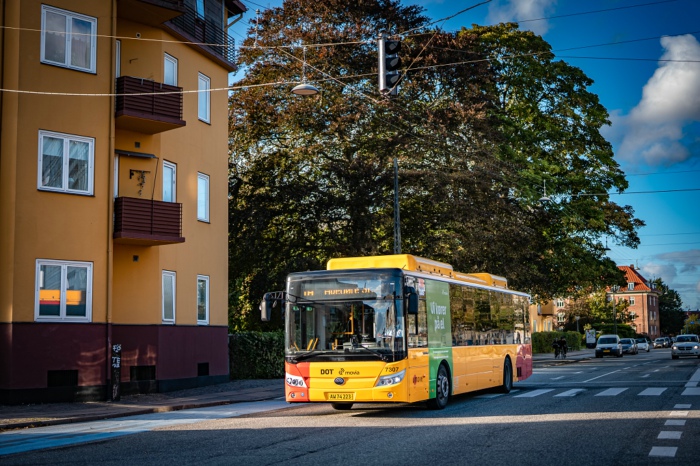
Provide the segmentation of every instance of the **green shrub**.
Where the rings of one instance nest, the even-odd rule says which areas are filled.
[[[284,377],[284,332],[241,332],[229,335],[229,355],[230,375],[231,379],[271,379]]]
[[[554,332],[536,332],[532,334],[532,347],[533,353],[546,353],[553,352],[552,344],[555,339],[558,340],[563,335],[567,342],[568,351],[580,350],[582,347],[582,340],[583,336],[579,333],[570,331],[566,332],[552,331]]]

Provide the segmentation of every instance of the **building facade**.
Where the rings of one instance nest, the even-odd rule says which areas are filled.
[[[228,380],[228,325],[227,92],[228,73],[234,71],[233,44],[225,32],[228,24],[241,16],[246,7],[234,0],[0,0],[0,173],[0,402],[107,399],[121,392],[172,390]]]
[[[609,288],[607,292],[608,299],[618,302],[625,299],[629,304],[628,312],[632,318],[630,324],[637,334],[647,335],[649,338],[654,339],[661,336],[660,330],[659,309],[659,299],[660,293],[655,288],[653,284],[647,281],[633,265],[628,266],[618,266],[618,268],[624,272],[627,284],[627,286],[613,289]]]

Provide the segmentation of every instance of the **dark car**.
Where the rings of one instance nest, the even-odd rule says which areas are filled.
[[[638,354],[638,347],[636,342],[635,339],[631,338],[621,338],[620,341],[622,348],[623,353],[632,354]]]
[[[598,340],[596,345],[595,352],[595,358],[601,358],[604,356],[611,356],[622,357],[623,355],[622,345],[621,345],[619,336],[611,334],[612,335],[601,335]]]

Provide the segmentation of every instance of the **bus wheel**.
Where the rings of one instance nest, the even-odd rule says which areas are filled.
[[[429,408],[438,410],[443,409],[447,406],[449,400],[450,390],[450,381],[447,370],[444,364],[441,364],[438,369],[436,381],[436,391],[435,398],[428,400],[428,404]]]
[[[331,406],[336,410],[349,410],[353,407],[353,403],[331,403]]]
[[[503,381],[500,390],[503,393],[508,393],[511,391],[513,384],[513,373],[512,366],[510,358],[506,357],[504,361],[503,372]]]

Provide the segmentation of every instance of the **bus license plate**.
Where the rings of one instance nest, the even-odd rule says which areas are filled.
[[[354,399],[354,393],[329,393],[327,398],[331,401],[353,401]]]

